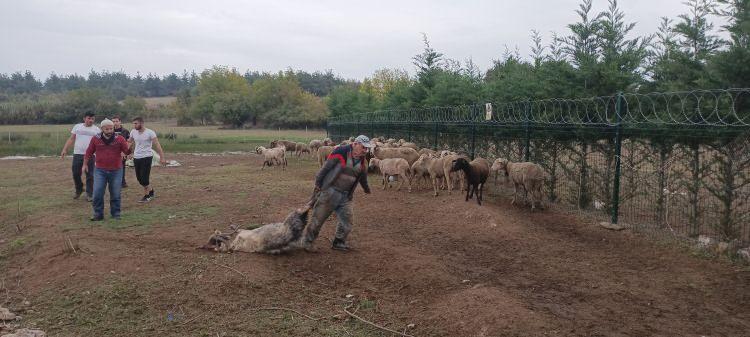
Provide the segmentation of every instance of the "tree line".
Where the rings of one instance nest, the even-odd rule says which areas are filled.
[[[222,123],[236,128],[247,124],[274,127],[323,126],[328,117],[386,109],[400,109],[551,98],[574,98],[611,95],[618,92],[673,91],[750,86],[750,0],[686,0],[683,14],[670,18],[662,18],[658,31],[646,36],[632,36],[635,23],[629,22],[616,0],[609,0],[606,9],[596,12],[592,0],[583,0],[576,10],[578,19],[561,34],[554,33],[546,40],[536,31],[531,32],[531,55],[523,58],[517,50],[508,50],[483,72],[471,59],[461,61],[449,58],[432,46],[425,34],[423,51],[412,58],[414,74],[401,69],[381,69],[362,81],[345,80],[331,72],[280,71],[276,73],[244,72],[218,66],[196,73],[171,74],[161,77],[155,75],[131,76],[121,72],[92,72],[86,77],[75,75],[60,76],[53,74],[42,82],[29,73],[0,74],[0,124],[23,123],[67,123],[77,120],[86,112],[129,115],[147,112],[142,97],[177,96],[177,102],[152,114],[177,118],[181,124]],[[715,18],[724,23],[719,27],[714,27]]]
[[[508,50],[487,71],[481,71],[470,59],[462,62],[447,57],[433,47],[424,35],[424,50],[412,59],[416,72],[414,77],[399,69],[381,69],[363,81],[339,86],[332,91],[327,100],[331,116],[336,116],[387,109],[401,109],[552,98],[575,98],[610,95],[620,92],[645,92],[695,90],[709,88],[734,88],[750,86],[750,0],[689,0],[684,3],[684,13],[672,18],[662,18],[657,32],[646,36],[631,36],[636,23],[628,22],[616,0],[609,0],[606,9],[596,13],[591,0],[583,0],[576,10],[578,21],[568,25],[564,34],[552,33],[546,44],[540,32],[531,31],[531,55],[522,58],[518,51]],[[720,27],[713,26],[714,19],[724,22]],[[727,38],[720,37],[719,32],[724,32]]]
[[[241,73],[234,69],[215,67],[199,73],[184,71],[182,75],[172,74],[161,77],[151,74],[144,77],[139,74],[131,76],[123,72],[91,71],[88,76],[52,74],[43,81],[38,79],[29,71],[10,74],[0,74],[0,124],[70,123],[79,120],[84,113],[89,112],[107,116],[118,114],[124,117],[139,115],[167,118],[177,117],[182,124],[225,123],[231,126],[240,126],[250,120],[255,124],[259,122],[267,126],[291,127],[322,126],[328,109],[321,99],[330,93],[334,87],[348,82],[330,71],[320,72],[295,71],[291,70],[275,73],[248,71]],[[218,97],[216,90],[208,89],[213,86],[221,90],[236,90],[238,85],[245,86],[265,95],[253,95],[253,105],[244,104],[245,99],[239,99],[227,92]],[[179,97],[176,103],[150,110],[143,98],[173,96]],[[269,86],[276,90],[283,90],[284,95],[277,95]],[[238,108],[246,109],[241,113],[235,113]],[[219,86],[215,81],[227,81]]]

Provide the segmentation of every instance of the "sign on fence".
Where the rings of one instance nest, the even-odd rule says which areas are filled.
[[[487,120],[488,121],[492,119],[492,104],[490,103],[486,103],[485,107],[486,111],[485,120]]]

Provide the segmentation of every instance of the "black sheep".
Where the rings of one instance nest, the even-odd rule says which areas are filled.
[[[489,175],[489,164],[484,158],[477,158],[470,162],[469,162],[464,158],[459,158],[452,161],[451,172],[462,170],[466,178],[467,186],[467,192],[465,201],[468,201],[476,192],[478,205],[480,205],[483,197],[483,187]]]

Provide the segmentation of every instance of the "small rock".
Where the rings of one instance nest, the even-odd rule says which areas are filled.
[[[349,294],[348,294],[344,297],[349,298],[351,298],[355,295]]]
[[[467,279],[463,279],[465,280],[462,280],[462,283],[467,283],[471,281]]]
[[[22,303],[26,306],[29,306],[31,304],[30,301],[27,300]]]
[[[16,319],[16,315],[9,310],[9,309],[2,307],[0,307],[0,321],[11,321]]]
[[[22,329],[17,330],[14,332],[15,333],[2,335],[2,337],[46,337],[46,333],[45,332],[41,330],[29,329],[24,328]]]
[[[415,324],[413,323],[411,323],[407,325],[407,328],[411,328],[410,329],[415,327]]]
[[[70,276],[71,276],[71,277],[76,275],[76,272],[72,272],[68,275]]]
[[[116,272],[113,270],[110,271],[111,274],[115,274]]]

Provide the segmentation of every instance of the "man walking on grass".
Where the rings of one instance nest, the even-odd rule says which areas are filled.
[[[122,126],[121,119],[119,115],[114,115],[111,120],[114,124],[114,131],[115,135],[122,136],[127,142],[129,139],[129,131]],[[127,188],[125,169],[126,171],[126,156],[122,156],[122,167],[123,171],[122,178],[122,188]]]
[[[123,172],[122,167],[122,156],[130,154],[131,151],[130,146],[123,137],[114,133],[114,124],[110,119],[105,119],[100,123],[102,132],[94,137],[91,141],[86,151],[84,160],[89,160],[92,156],[96,155],[95,160],[93,202],[93,215],[90,221],[103,221],[104,201],[105,188],[109,188],[110,202],[110,214],[113,219],[119,219],[120,215],[122,176]],[[88,166],[84,166],[84,171],[88,170]]]
[[[133,119],[133,129],[130,133],[130,142],[133,149],[134,167],[137,179],[139,183],[144,189],[144,195],[139,202],[149,202],[156,196],[153,188],[150,183],[150,172],[153,158],[152,147],[155,147],[160,157],[160,164],[165,165],[167,162],[164,155],[163,150],[154,131],[145,127],[143,118],[137,117]]]
[[[81,178],[82,174],[82,168],[87,166],[86,175],[86,201],[92,201],[93,185],[93,177],[94,161],[84,161],[84,156],[92,137],[102,132],[98,127],[94,125],[94,114],[89,112],[85,114],[83,122],[75,125],[71,131],[71,135],[67,140],[61,152],[61,159],[64,159],[69,147],[74,144],[74,153],[72,165],[72,171],[75,190],[74,199],[78,199],[83,192],[83,183]]]

